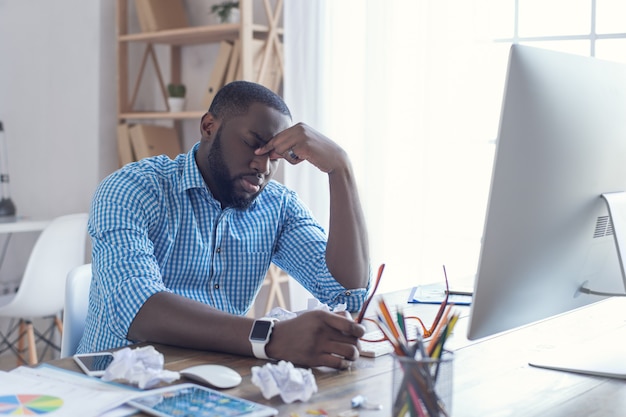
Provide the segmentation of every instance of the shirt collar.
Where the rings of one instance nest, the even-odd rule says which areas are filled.
[[[195,156],[199,146],[201,142],[197,142],[193,147],[187,154],[185,160],[181,183],[181,191],[185,191],[194,188],[206,188],[207,186],[202,176],[196,163]]]
[[[200,188],[206,189],[212,199],[214,199],[219,206],[219,204],[211,192],[204,180],[200,172],[195,159],[195,156],[201,142],[197,142],[193,147],[186,155],[185,163],[181,183],[180,191],[183,192],[189,190],[189,189]],[[259,195],[252,203],[248,209],[249,210],[255,208],[257,205],[258,200],[261,195]]]

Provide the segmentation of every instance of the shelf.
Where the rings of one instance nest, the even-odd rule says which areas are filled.
[[[120,113],[118,117],[119,119],[134,120],[140,119],[153,120],[167,119],[174,120],[195,119],[199,120],[207,111],[195,111],[173,112],[163,112],[147,111],[145,112],[136,112]]]
[[[117,38],[119,42],[143,42],[160,44],[179,45],[184,45],[217,42],[225,40],[233,41],[239,37],[240,24],[235,23],[233,24],[225,24],[189,27],[177,29],[173,29],[154,32],[145,32],[121,35]],[[259,25],[252,25],[254,38],[265,38],[270,29],[267,26]],[[277,33],[282,34],[282,29]]]
[[[129,8],[134,7],[136,17],[140,17],[134,0],[116,0],[117,109],[118,133],[117,141],[120,167],[134,160],[133,147],[130,138],[130,125],[142,124],[151,125],[161,120],[171,122],[179,137],[186,122],[199,123],[205,113],[212,96],[225,82],[237,79],[257,82],[277,92],[281,89],[283,70],[283,28],[278,25],[282,18],[283,0],[278,0],[272,5],[273,0],[239,0],[241,18],[238,23],[206,24],[200,26],[180,27],[185,24],[182,20],[169,24],[144,24],[143,27],[159,28],[174,27],[178,28],[146,32],[140,31],[128,21],[133,12]],[[167,84],[190,82],[183,79],[183,52],[186,45],[195,45],[194,55],[218,52],[212,62],[207,65],[203,61],[203,68],[190,69],[196,72],[201,71],[210,75],[205,86],[200,86],[205,94],[201,103],[188,103],[190,110],[174,112],[167,111],[168,106],[163,106],[167,99]],[[149,66],[153,69],[153,78],[147,77],[150,86],[157,88],[160,92],[146,102],[140,100],[144,77]],[[255,22],[254,6],[260,13],[263,8],[267,18]],[[212,45],[214,50],[199,50],[196,45]],[[179,13],[161,10],[165,17]],[[156,54],[163,49],[169,49],[169,53]],[[219,57],[221,66],[215,68]],[[175,0],[178,5],[182,4],[182,0]],[[229,56],[236,50],[237,55]],[[222,44],[225,40],[230,46]],[[164,0],[164,4],[172,0]]]

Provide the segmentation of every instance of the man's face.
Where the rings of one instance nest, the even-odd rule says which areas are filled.
[[[269,159],[269,155],[255,155],[254,151],[270,140],[274,136],[289,126],[289,118],[275,110],[260,104],[253,104],[246,115],[235,117],[219,125],[210,144],[206,158],[206,166],[201,160],[199,165],[203,176],[213,194],[221,203],[222,207],[247,208],[261,192],[273,176],[278,165],[278,160]]]

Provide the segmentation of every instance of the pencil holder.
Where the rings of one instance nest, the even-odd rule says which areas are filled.
[[[404,417],[409,416],[413,417],[424,416],[432,417],[439,416],[451,416],[454,356],[453,352],[445,351],[441,358],[420,357],[416,358],[394,355],[394,364],[392,386],[392,417]]]

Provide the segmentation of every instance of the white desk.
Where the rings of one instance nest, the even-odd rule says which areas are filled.
[[[42,219],[35,220],[19,216],[11,219],[2,219],[0,216],[0,234],[6,235],[0,249],[0,270],[4,264],[5,258],[12,233],[35,232],[41,232],[50,222],[50,220],[40,220]]]
[[[626,300],[617,298],[489,338],[474,342],[464,339],[467,316],[460,320],[452,340],[455,352],[453,401],[453,416],[461,417],[622,417],[626,408],[626,382],[622,380],[574,374],[531,367],[527,362],[534,351],[546,350],[568,343],[577,343],[586,339],[600,337],[608,331],[626,327],[626,321],[622,314],[626,309]],[[166,369],[178,371],[187,367],[207,363],[218,363],[234,367],[243,377],[243,384],[225,392],[278,408],[280,416],[298,415],[302,417],[310,415],[307,410],[326,410],[329,416],[335,416],[350,408],[351,398],[360,394],[385,407],[381,410],[359,410],[360,417],[390,417],[392,362],[392,355],[387,355],[376,358],[360,358],[348,371],[334,371],[314,369],[318,390],[309,401],[285,404],[278,396],[266,401],[251,381],[251,366],[264,366],[264,361],[242,356],[159,345],[154,345],[164,356]],[[436,305],[406,305],[405,313],[415,314],[431,321],[436,312]],[[57,366],[79,372],[81,371],[70,357],[50,362]],[[391,295],[383,294],[388,304],[405,301],[408,295],[407,291]]]
[[[12,233],[23,232],[42,231],[50,222],[49,220],[33,220],[31,219],[19,217],[13,220],[7,220],[3,221],[0,217],[0,234],[8,234]]]

